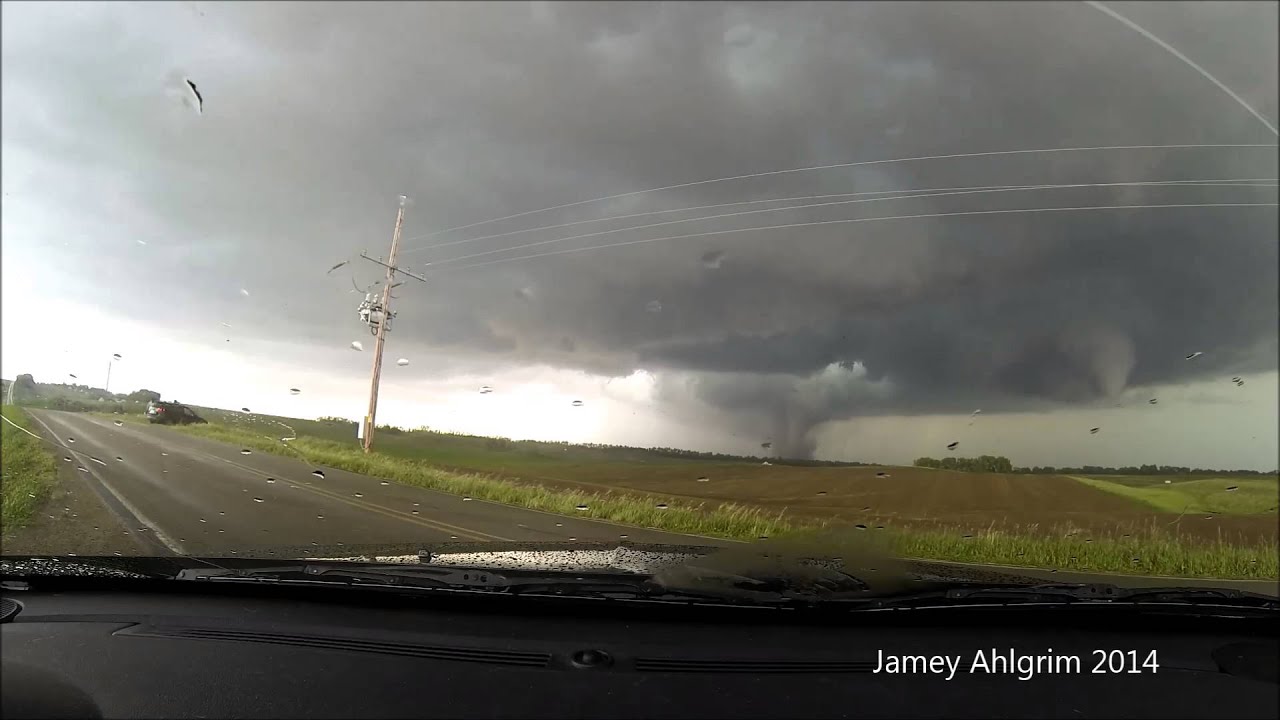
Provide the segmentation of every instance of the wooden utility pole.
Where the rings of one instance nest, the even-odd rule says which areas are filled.
[[[395,264],[398,251],[407,197],[402,195],[400,201],[387,267],[381,304],[382,318],[378,324],[375,344],[369,405],[367,414],[364,420],[363,449],[366,454],[372,451],[380,378],[386,332],[391,318],[390,308],[391,288],[395,281],[396,268]]]

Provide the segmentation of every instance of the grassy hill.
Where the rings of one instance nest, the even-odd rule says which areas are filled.
[[[1280,481],[1276,477],[1262,478],[1208,478],[1188,477],[1166,478],[1139,476],[1071,476],[1076,480],[1098,489],[1141,502],[1154,509],[1166,512],[1205,514],[1203,513],[1237,515],[1275,513],[1280,502]]]

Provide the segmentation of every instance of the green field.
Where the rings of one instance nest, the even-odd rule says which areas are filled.
[[[2,408],[3,416],[8,422],[0,421],[0,488],[3,504],[0,508],[0,532],[8,532],[21,526],[48,495],[56,480],[57,466],[54,458],[39,440],[13,426],[11,422],[30,430],[30,420],[23,411],[15,407],[6,405]]]
[[[762,467],[758,464],[674,461],[665,457],[647,462],[590,462],[581,455],[593,449],[542,443],[553,448],[486,448],[487,439],[426,433],[380,433],[377,453],[361,453],[350,426],[334,428],[323,423],[282,419],[297,431],[297,439],[282,443],[283,428],[262,417],[205,412],[209,425],[183,426],[174,430],[257,450],[295,457],[315,466],[332,467],[420,487],[522,507],[677,532],[746,541],[831,535],[881,542],[903,557],[1071,570],[1199,577],[1262,579],[1280,577],[1280,557],[1274,539],[1239,538],[1215,528],[1216,536],[1179,534],[1154,514],[1133,513],[1144,505],[1068,478],[1000,475],[896,468]],[[1084,511],[1079,521],[1101,512],[1102,522],[1023,522],[1020,515],[997,527],[994,521],[951,523],[937,519],[925,522],[910,514],[912,501],[925,508],[950,507],[970,496],[974,507],[1018,509],[1032,500],[1050,506],[1075,503]],[[876,503],[870,515],[845,514],[842,509]],[[1116,523],[1107,513],[1132,513],[1130,524]],[[893,470],[893,482],[881,481],[876,473]],[[715,482],[696,483],[699,475],[714,477]]]
[[[1171,478],[1128,476],[1071,476],[1075,479],[1092,487],[1138,501],[1160,511],[1178,513],[1241,515],[1275,513],[1280,502],[1280,482],[1275,477],[1265,478]]]

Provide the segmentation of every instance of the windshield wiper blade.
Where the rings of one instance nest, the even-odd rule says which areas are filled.
[[[776,603],[769,598],[746,599],[715,592],[670,588],[654,582],[649,575],[626,573],[597,573],[567,574],[558,572],[530,574],[521,572],[500,573],[485,569],[429,566],[410,563],[376,564],[309,561],[283,565],[217,569],[189,568],[178,573],[177,580],[291,584],[336,584],[352,586],[436,590],[482,591],[496,594],[604,599],[654,600],[670,602],[697,603],[718,602],[739,605],[766,606],[784,602],[785,598],[778,598]]]

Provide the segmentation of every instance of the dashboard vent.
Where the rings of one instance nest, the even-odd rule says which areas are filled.
[[[691,673],[818,673],[822,674],[839,673],[870,673],[876,664],[870,661],[854,660],[771,660],[664,658],[636,658],[634,662],[636,670],[644,672]]]
[[[422,645],[405,643],[373,641],[354,638],[298,635],[193,627],[136,627],[120,631],[116,634],[146,637],[260,643],[403,656],[437,660],[531,667],[546,667],[551,659],[548,653],[511,651],[479,648]]]

